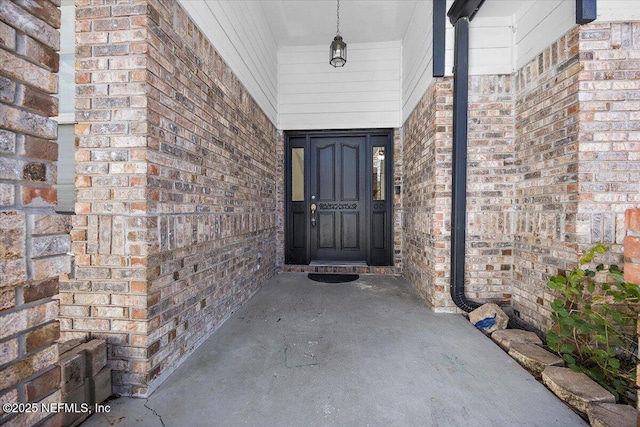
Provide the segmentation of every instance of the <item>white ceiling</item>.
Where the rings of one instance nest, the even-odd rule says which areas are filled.
[[[328,44],[336,33],[336,0],[261,0],[261,4],[274,36],[279,46],[291,46]],[[408,0],[340,0],[340,31],[347,43],[362,43],[401,40],[408,26],[417,4],[422,1]],[[513,14],[527,2],[522,0],[486,0],[476,17],[508,16]],[[452,0],[447,0],[448,7]]]

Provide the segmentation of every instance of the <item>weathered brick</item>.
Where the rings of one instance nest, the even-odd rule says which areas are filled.
[[[71,222],[72,218],[68,215],[50,214],[32,214],[27,218],[30,222],[32,231],[34,235],[49,234],[67,234],[71,229]]]
[[[36,62],[49,70],[56,73],[59,72],[60,61],[60,57],[57,51],[29,37],[24,36],[20,39],[22,46],[23,44],[22,50],[26,56],[30,58],[32,61]]]
[[[58,278],[53,278],[39,282],[33,283],[23,288],[23,298],[25,303],[29,303],[43,299],[51,298],[58,293]]]
[[[31,256],[34,257],[49,256],[53,255],[66,254],[70,249],[70,240],[68,235],[46,235],[44,236],[34,236],[32,242]]]
[[[40,115],[31,112],[5,105],[0,112],[0,125],[9,130],[30,135],[53,139],[57,138],[57,122]]]
[[[0,312],[15,307],[16,303],[15,289],[6,289],[4,290],[0,290]]]
[[[59,339],[60,331],[58,322],[54,321],[39,328],[31,331],[25,334],[26,346],[26,351],[30,352],[46,346],[50,345]]]
[[[9,130],[0,129],[0,152],[5,152],[13,155],[16,151],[16,137],[15,133],[8,131]]]
[[[5,22],[11,22],[15,28],[36,39],[55,50],[59,50],[60,46],[60,37],[59,33],[54,26],[32,15],[26,14],[22,8],[8,0],[0,0],[0,17]]]
[[[52,72],[39,67],[32,63],[17,57],[13,56],[8,52],[0,49],[0,60],[3,64],[3,71],[6,76],[36,87],[49,94],[55,94],[58,90],[58,83],[56,75]]]
[[[22,205],[32,207],[52,207],[57,205],[57,191],[55,188],[37,187],[22,187]]]
[[[58,115],[58,98],[52,96],[46,93],[30,87],[31,86],[22,85],[22,106],[32,110],[37,113],[41,113],[49,117],[53,117]]]
[[[0,366],[11,362],[18,358],[18,341],[16,338],[0,343]]]
[[[61,378],[61,371],[60,367],[56,365],[48,371],[41,375],[31,380],[26,383],[27,400],[31,402],[39,400],[43,396],[50,394],[51,392],[60,388]]]
[[[16,97],[16,86],[15,82],[7,78],[0,76],[0,101],[11,103],[13,103]]]
[[[24,154],[26,157],[44,160],[57,161],[58,159],[58,144],[54,142],[28,136],[25,138],[24,149]]]
[[[8,50],[15,50],[16,44],[16,34],[14,29],[3,22],[0,22],[0,45]]]
[[[19,382],[33,375],[50,367],[55,363],[57,356],[57,348],[54,346],[50,346],[41,351],[18,361],[0,371],[0,389],[7,389],[15,385]]]

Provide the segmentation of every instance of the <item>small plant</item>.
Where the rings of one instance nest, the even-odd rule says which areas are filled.
[[[640,298],[640,289],[637,285],[625,282],[622,270],[616,265],[607,266],[600,264],[593,270],[580,267],[592,262],[597,254],[604,254],[608,248],[603,245],[596,245],[588,251],[584,251],[579,266],[570,271],[566,276],[558,275],[551,277],[547,284],[548,288],[557,291],[557,297],[551,304],[553,325],[547,333],[547,343],[550,348],[562,356],[568,367],[577,372],[583,372],[611,392],[617,400],[632,401],[636,395],[636,374],[638,337],[636,328]]]

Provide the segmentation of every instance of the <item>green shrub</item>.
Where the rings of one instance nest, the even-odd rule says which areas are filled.
[[[623,272],[615,265],[606,266],[602,264],[597,265],[596,271],[580,267],[592,262],[597,254],[602,254],[608,250],[605,245],[597,245],[585,253],[580,260],[580,266],[570,271],[566,276],[557,275],[548,280],[547,287],[557,292],[557,297],[551,304],[553,325],[547,333],[547,343],[549,347],[563,357],[568,367],[577,372],[583,372],[611,392],[617,399],[629,402],[636,397],[637,328],[640,289],[637,285],[624,282]]]

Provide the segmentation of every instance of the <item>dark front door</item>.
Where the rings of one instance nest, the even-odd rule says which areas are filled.
[[[310,142],[311,155],[310,184],[311,217],[310,250],[311,261],[367,261],[366,242],[366,217],[365,162],[366,136],[330,136],[328,137],[311,137]]]
[[[391,192],[392,162],[392,130],[371,131],[331,132],[287,132],[286,137],[286,232],[286,262],[292,264],[351,262],[365,263],[369,265],[391,265],[392,254],[391,221],[392,196]]]

